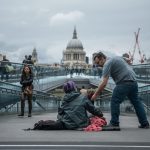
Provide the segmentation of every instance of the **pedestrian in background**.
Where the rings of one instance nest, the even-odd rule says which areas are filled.
[[[125,61],[130,65],[132,64],[133,60],[131,59],[129,54],[128,53],[124,53],[122,56]]]
[[[28,117],[31,117],[32,109],[32,99],[33,87],[32,82],[33,84],[33,74],[31,68],[27,65],[25,65],[22,71],[21,79],[20,84],[22,85],[21,100],[21,113],[17,116],[24,116],[24,112],[25,102],[26,98],[28,101]]]
[[[7,59],[5,55],[4,54],[3,59],[1,62],[1,80],[5,79],[4,78],[5,75],[6,77],[6,81],[8,81],[9,77],[9,73],[8,66],[11,65],[11,64],[8,59]]]
[[[81,90],[80,88],[80,93],[84,95],[87,95],[87,89],[85,89],[85,86],[82,86]]]
[[[25,64],[27,64],[28,58],[28,56],[26,54],[25,57],[22,63]]]

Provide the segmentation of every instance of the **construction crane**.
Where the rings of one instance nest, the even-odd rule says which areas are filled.
[[[146,58],[145,54],[142,53],[140,49],[139,42],[138,38],[139,40],[139,35],[140,29],[139,27],[137,32],[134,32],[135,38],[135,42],[134,47],[132,55],[130,51],[129,52],[130,58],[132,63],[133,63],[135,52],[137,47],[138,51],[138,52],[140,56],[140,61],[139,59],[140,63],[144,63],[146,59]]]

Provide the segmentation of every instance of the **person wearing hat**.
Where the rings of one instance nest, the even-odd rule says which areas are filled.
[[[65,83],[64,82],[63,89],[65,93],[65,94],[63,98],[61,107],[58,110],[58,117],[57,115],[58,120],[56,121],[51,120],[49,121],[49,125],[44,126],[41,126],[40,130],[67,130],[67,129],[71,130],[82,129],[86,127],[90,124],[90,120],[88,116],[87,111],[98,117],[103,117],[103,114],[100,109],[95,107],[92,103],[87,97],[87,96],[80,94],[80,92],[77,92],[75,83],[73,81],[69,81]],[[39,130],[38,122],[37,124],[36,122],[34,130]]]
[[[97,97],[103,90],[107,84],[109,77],[112,77],[116,85],[116,86],[113,91],[111,101],[111,117],[110,124],[106,127],[111,128],[120,128],[119,125],[120,103],[121,104],[125,98],[125,97],[129,97],[128,98],[133,105],[135,109],[136,113],[137,116],[140,124],[139,128],[149,128],[149,123],[147,119],[145,111],[142,103],[138,97],[138,84],[137,84],[135,72],[133,70],[126,62],[123,58],[118,56],[108,59],[107,59],[106,55],[101,52],[99,52],[94,58],[95,63],[104,68],[103,69],[102,75],[103,77],[101,84],[100,82],[98,89],[97,90],[92,97],[91,100],[95,100]]]

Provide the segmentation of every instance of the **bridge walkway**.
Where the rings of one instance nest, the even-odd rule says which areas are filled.
[[[47,113],[37,114],[35,113],[30,119],[26,116],[22,117],[18,117],[17,115],[6,115],[0,116],[0,144],[5,143],[20,143],[20,142],[24,143],[26,142],[39,144],[37,143],[63,143],[67,142],[68,144],[71,143],[79,143],[77,142],[93,144],[94,143],[123,143],[127,144],[134,143],[138,144],[139,143],[144,144],[148,142],[150,146],[150,129],[139,129],[138,126],[138,122],[137,117],[133,114],[121,114],[120,119],[120,121],[121,131],[104,131],[96,132],[74,131],[70,130],[54,131],[26,131],[22,130],[25,129],[33,127],[33,124],[38,121],[42,119],[42,120],[46,120],[50,119],[52,120],[56,120],[57,113],[55,112],[51,112]],[[106,118],[108,122],[110,118],[110,113],[103,113]]]

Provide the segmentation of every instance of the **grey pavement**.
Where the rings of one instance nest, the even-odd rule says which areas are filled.
[[[132,150],[137,149],[150,149],[150,129],[139,129],[138,126],[139,124],[137,118],[134,114],[130,115],[128,114],[124,114],[120,116],[120,121],[121,131],[104,131],[96,132],[74,131],[70,130],[54,131],[25,131],[22,129],[32,128],[35,123],[40,120],[46,120],[50,119],[55,121],[57,113],[51,112],[49,113],[35,114],[30,118],[27,117],[27,113],[24,117],[19,117],[16,115],[0,115],[0,149],[26,149],[22,145],[27,145],[27,149],[37,149],[36,145],[40,149],[95,149],[101,148],[106,149],[124,149],[128,148],[128,149],[132,148]],[[110,117],[110,113],[104,113],[104,115],[109,122]],[[44,148],[41,148],[42,145],[45,145]]]

